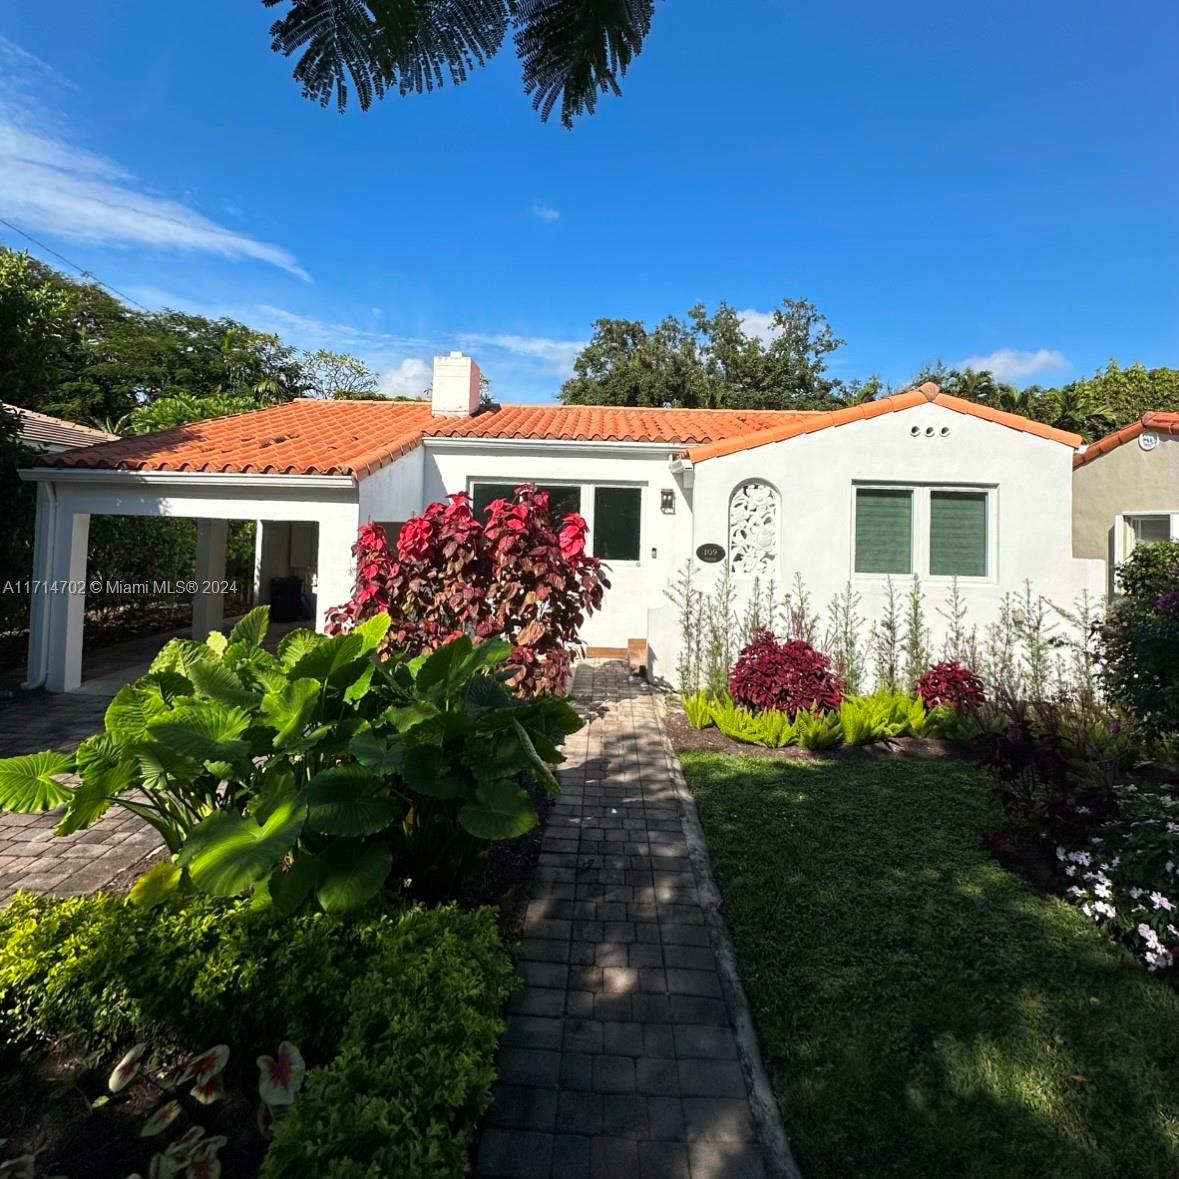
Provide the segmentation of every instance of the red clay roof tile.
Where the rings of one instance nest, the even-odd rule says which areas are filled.
[[[1085,450],[1074,457],[1074,467],[1078,467],[1093,460],[1142,434],[1144,430],[1175,435],[1179,435],[1179,413],[1159,411],[1146,411],[1139,420],[1119,429],[1089,445]]]
[[[173,430],[93,446],[81,451],[44,456],[36,465],[66,468],[154,471],[366,476],[422,443],[423,438],[474,438],[661,443],[675,449],[807,419],[802,411],[635,409],[625,407],[517,405],[500,407],[463,418],[433,417],[427,402],[321,401],[302,399],[249,413],[199,422]]]

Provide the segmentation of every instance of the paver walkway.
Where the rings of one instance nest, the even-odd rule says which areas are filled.
[[[478,1148],[479,1175],[512,1179],[742,1179],[767,1174],[736,1043],[683,826],[681,809],[652,689],[628,677],[621,663],[581,664],[574,683],[574,700],[589,723],[566,746],[567,761],[558,771],[563,793],[550,813],[525,924],[520,966],[526,985],[513,999],[500,1058],[500,1076]]]

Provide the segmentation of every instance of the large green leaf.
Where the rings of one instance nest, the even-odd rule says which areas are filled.
[[[428,701],[419,700],[405,706],[392,706],[384,711],[381,718],[390,724],[400,733],[408,733],[416,728],[437,718],[441,714],[436,705]],[[437,730],[441,734],[441,726]]]
[[[381,777],[388,777],[400,773],[404,764],[405,746],[396,740],[392,743],[370,730],[365,730],[353,737],[349,744],[349,751],[361,764]]]
[[[389,614],[382,612],[355,626],[352,632],[361,638],[365,653],[375,651],[380,645],[390,627],[392,621]]]
[[[270,618],[268,606],[259,606],[252,610],[239,620],[233,628],[228,639],[232,643],[244,643],[256,647],[260,646],[267,632]]]
[[[73,756],[54,752],[43,752],[0,760],[0,810],[22,813],[37,813],[56,808],[69,800],[72,790],[56,781],[54,776],[71,773],[75,765]]]
[[[211,650],[206,644],[190,639],[177,638],[169,641],[161,650],[149,667],[149,672],[171,671],[185,676],[194,663],[207,660],[212,657]]]
[[[332,842],[318,858],[320,869],[320,881],[316,890],[317,899],[325,910],[332,913],[352,911],[362,907],[378,894],[388,878],[393,862],[392,849],[386,843],[375,843],[365,847],[360,840],[342,839]]]
[[[355,764],[341,764],[326,769],[315,775],[307,787],[308,827],[324,835],[357,836],[374,834],[386,828],[405,811],[397,800],[376,793],[384,787],[381,779],[363,767]]]
[[[284,797],[273,806],[262,823],[253,817],[227,812],[215,812],[193,828],[180,851],[178,860],[188,871],[198,888],[215,896],[233,896],[241,893],[270,873],[297,841],[302,830],[306,816],[306,803],[294,794]]]
[[[71,792],[66,813],[55,830],[56,835],[64,836],[89,827],[105,813],[119,795],[130,790],[139,784],[140,778],[138,762],[133,756],[113,765],[98,761],[91,762],[82,771],[83,785]]]
[[[474,645],[469,637],[463,635],[445,644],[429,655],[418,669],[415,678],[415,686],[421,694],[434,694],[430,691],[449,683],[452,675],[474,651]]]
[[[299,739],[315,714],[320,694],[320,684],[311,679],[286,680],[280,690],[268,692],[261,701],[261,713],[275,730],[274,745],[276,749],[281,749]]]
[[[488,675],[480,675],[473,678],[468,688],[466,704],[468,711],[473,715],[481,715],[485,713],[521,707],[522,702],[511,694],[499,681]]]
[[[134,754],[138,763],[141,783],[146,791],[153,792],[163,791],[190,783],[202,770],[200,763],[176,752],[156,740],[146,738],[135,745]]]
[[[354,679],[360,674],[366,663],[363,638],[354,633],[346,635],[322,638],[320,642],[287,666],[292,679],[305,677],[323,681],[330,680],[334,683],[350,682],[349,673]]]
[[[266,890],[271,908],[280,916],[286,916],[298,909],[319,883],[321,866],[318,857],[303,853],[296,855],[289,867],[280,866],[269,878],[266,884]]]
[[[529,806],[510,813],[495,810],[479,804],[468,804],[459,809],[458,823],[469,833],[477,838],[487,840],[502,840],[514,838],[527,833],[536,825],[537,817],[535,810]]]
[[[290,668],[306,655],[329,641],[327,637],[305,628],[300,628],[288,632],[280,641],[277,648],[279,659],[284,667]]]
[[[213,700],[199,700],[182,706],[151,721],[148,728],[149,735],[175,752],[205,763],[220,766],[240,760],[248,755],[249,745],[241,736],[249,726],[250,717],[239,708],[230,707]]]
[[[434,798],[461,798],[469,795],[470,787],[465,777],[445,757],[442,751],[435,746],[415,746],[407,751],[402,775],[406,786],[415,793]]]
[[[135,882],[129,893],[129,900],[134,906],[151,909],[177,893],[182,882],[183,876],[182,869],[173,861],[165,861],[155,865]]]
[[[159,691],[148,690],[136,683],[123,686],[111,701],[105,713],[105,729],[124,746],[134,744],[145,736],[150,722],[155,718],[170,711]]]
[[[190,672],[192,682],[202,694],[229,706],[252,709],[257,707],[261,698],[261,694],[244,687],[239,678],[230,668],[221,663],[203,662],[194,664]]]

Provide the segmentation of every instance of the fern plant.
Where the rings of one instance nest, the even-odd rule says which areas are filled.
[[[685,715],[690,725],[697,730],[706,728],[713,724],[712,705],[708,695],[705,691],[701,690],[683,697],[682,704]]]
[[[815,712],[800,710],[794,720],[799,745],[807,749],[820,750],[835,747],[843,740],[843,734],[841,721],[839,712]]]

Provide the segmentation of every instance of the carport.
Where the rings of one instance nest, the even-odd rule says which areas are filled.
[[[37,466],[20,472],[38,485],[27,685],[57,692],[77,690],[81,680],[90,518],[101,515],[141,515],[196,519],[198,531],[197,557],[192,584],[176,587],[176,593],[192,593],[194,638],[202,639],[222,625],[228,520],[258,521],[259,527],[255,578],[263,601],[268,577],[314,572],[317,626],[322,629],[324,608],[347,600],[353,581],[351,549],[358,529],[358,484],[354,476],[64,468]],[[143,583],[153,582],[152,553],[143,553]],[[292,550],[291,536],[299,538],[297,553]]]

